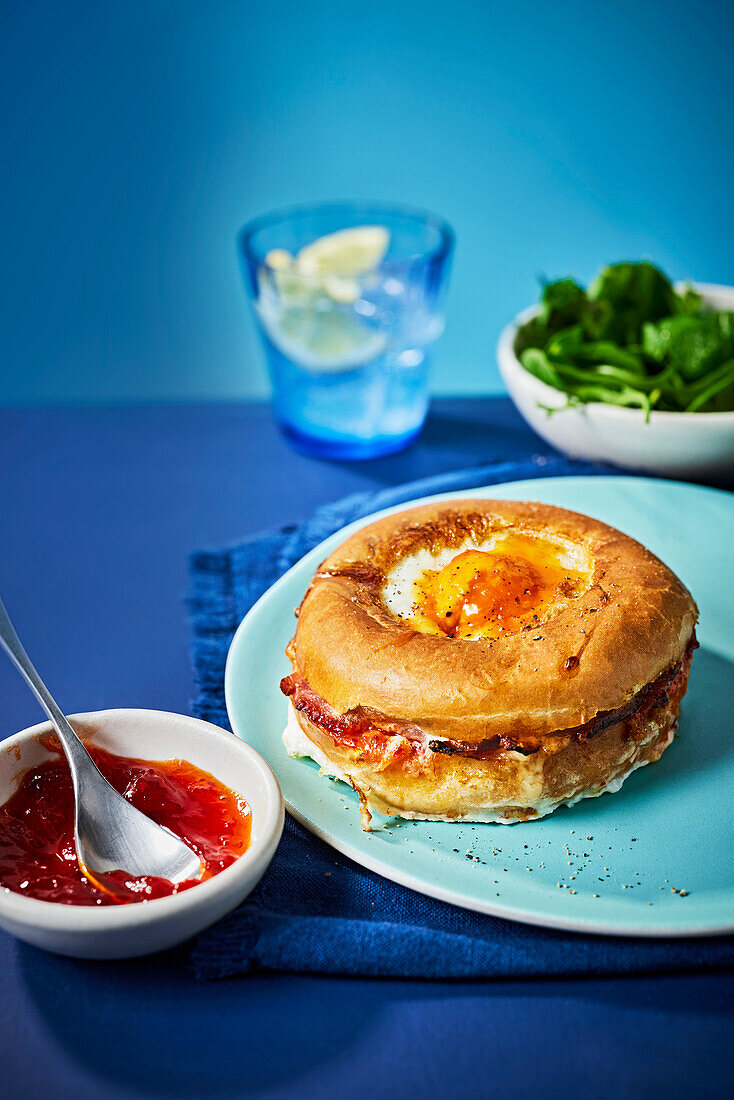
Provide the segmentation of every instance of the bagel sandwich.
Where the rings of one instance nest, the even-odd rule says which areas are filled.
[[[296,631],[286,651],[293,669],[280,685],[290,704],[284,740],[289,753],[314,758],[323,772],[348,782],[358,793],[363,827],[370,828],[374,814],[417,819],[508,823],[535,820],[580,799],[618,790],[631,771],[658,759],[673,740],[694,650],[697,607],[677,576],[639,542],[590,517],[541,503],[463,499],[429,504],[384,517],[348,537],[320,566],[298,608]]]

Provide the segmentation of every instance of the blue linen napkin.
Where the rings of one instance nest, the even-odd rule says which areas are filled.
[[[622,939],[543,929],[468,911],[425,896],[385,879],[343,857],[287,816],[283,839],[260,885],[238,909],[196,939],[190,955],[196,975],[205,980],[264,970],[418,978],[454,978],[592,975],[712,968],[734,965],[734,937],[660,940]],[[193,708],[197,715],[229,729],[223,686],[224,667],[231,639],[244,614],[278,577],[317,543],[349,523],[379,510],[433,493],[445,493],[518,479],[615,471],[557,457],[539,457],[465,469],[374,492],[354,494],[317,510],[306,523],[274,529],[220,550],[196,552],[191,558],[191,588],[188,601],[193,632],[193,659],[199,693]]]

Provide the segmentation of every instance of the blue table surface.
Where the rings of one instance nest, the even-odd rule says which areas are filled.
[[[35,1098],[49,1091],[57,1098],[172,1097],[341,1097],[353,1091],[431,1098],[513,1095],[624,1097],[730,1096],[734,1078],[734,973],[594,980],[428,983],[266,975],[212,984],[195,983],[180,952],[123,963],[85,963],[49,956],[0,933],[0,1088],[5,1096]],[[225,542],[269,525],[304,517],[317,505],[351,491],[387,485],[478,462],[549,450],[523,425],[505,398],[437,401],[420,442],[402,455],[363,464],[342,464],[297,457],[281,441],[263,405],[0,411],[0,570],[2,593],[32,656],[63,707],[70,712],[128,705],[188,711],[193,690],[184,607],[188,551]],[[0,737],[38,721],[40,712],[5,660],[0,663]]]

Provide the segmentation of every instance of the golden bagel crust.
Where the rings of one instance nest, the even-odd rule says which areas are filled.
[[[301,604],[291,652],[295,670],[339,714],[360,706],[418,726],[430,735],[475,743],[498,734],[548,736],[584,724],[601,712],[619,709],[646,685],[682,659],[695,627],[698,608],[682,582],[645,547],[613,528],[583,515],[540,503],[482,500],[455,500],[426,505],[383,518],[351,536],[322,563]],[[471,541],[479,545],[494,533],[512,531],[567,540],[589,551],[592,565],[588,589],[540,625],[496,638],[469,640],[422,633],[390,614],[381,595],[391,568],[401,559],[425,548],[433,553]]]

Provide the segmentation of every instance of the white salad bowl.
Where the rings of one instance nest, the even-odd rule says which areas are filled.
[[[537,313],[539,306],[524,310],[501,334],[497,349],[498,365],[509,394],[525,420],[546,441],[569,455],[675,477],[699,477],[734,473],[734,412],[688,413],[653,411],[647,423],[643,410],[595,403],[565,409],[566,395],[534,377],[524,368],[515,351],[518,328]],[[707,305],[717,309],[734,310],[734,287],[694,283]],[[547,408],[560,410],[549,414]]]
[[[238,905],[255,887],[273,856],[283,829],[284,809],[279,785],[269,766],[257,752],[234,735],[202,720],[167,712],[133,709],[116,709],[69,716],[72,723],[82,738],[118,755],[157,761],[180,758],[211,774],[246,800],[252,812],[251,843],[246,852],[222,872],[178,894],[144,902],[96,907],[41,901],[0,887],[0,926],[24,941],[56,953],[83,958],[106,959],[139,956],[172,947],[204,929]],[[11,797],[24,771],[51,756],[40,740],[51,732],[50,723],[42,723],[3,740],[0,755],[0,803]]]

